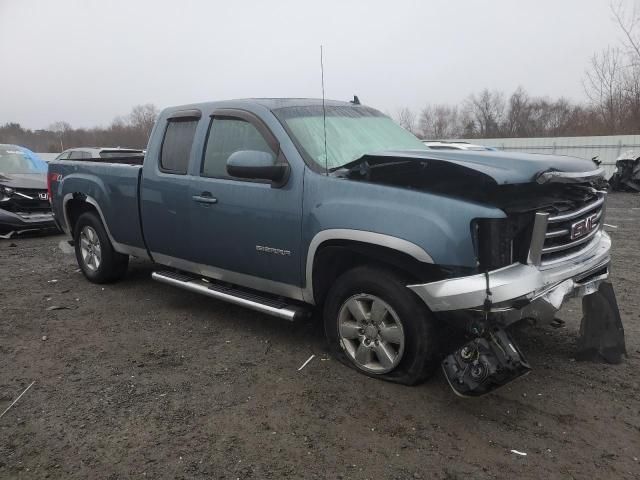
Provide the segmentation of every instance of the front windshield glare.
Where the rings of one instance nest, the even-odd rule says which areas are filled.
[[[367,107],[353,106],[326,106],[326,159],[325,152],[323,114],[321,106],[309,106],[307,107],[287,107],[275,110],[276,116],[284,122],[306,157],[316,163],[319,167],[332,169],[340,167],[365,155],[384,151],[414,149],[427,150],[426,146],[413,135],[376,110]]]
[[[47,164],[32,152],[24,148],[11,145],[2,145],[0,148],[0,174],[22,174],[41,173],[47,171]]]

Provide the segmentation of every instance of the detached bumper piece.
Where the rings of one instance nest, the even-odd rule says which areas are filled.
[[[474,397],[486,394],[528,373],[531,369],[524,356],[505,330],[495,328],[482,337],[474,339],[449,355],[442,361],[442,369],[451,387],[456,394],[463,397]]]
[[[583,315],[578,342],[577,360],[602,361],[613,364],[619,364],[627,354],[623,327],[613,287],[610,282],[603,282],[596,292],[583,298]]]

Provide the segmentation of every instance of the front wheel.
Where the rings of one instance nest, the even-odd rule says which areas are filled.
[[[94,283],[106,283],[115,281],[123,277],[127,271],[129,257],[114,250],[102,222],[95,212],[85,212],[78,218],[74,230],[74,240],[76,259],[83,273],[88,280]]]
[[[433,373],[438,364],[437,347],[437,325],[433,315],[417,296],[406,287],[407,282],[397,273],[383,268],[365,266],[355,268],[340,276],[328,294],[324,309],[325,332],[333,354],[344,363],[372,377],[409,385],[420,383]]]

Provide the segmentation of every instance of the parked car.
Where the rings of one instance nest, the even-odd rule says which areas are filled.
[[[408,384],[419,383],[431,375],[440,363],[454,391],[462,395],[479,395],[515,379],[530,370],[526,360],[504,327],[525,318],[551,319],[567,297],[591,294],[608,276],[611,240],[602,228],[606,193],[601,188],[603,171],[582,158],[466,150],[434,151],[375,109],[353,103],[302,99],[255,99],[194,104],[164,109],[153,128],[143,166],[57,160],[48,165],[55,220],[73,239],[78,264],[89,281],[102,284],[123,278],[131,255],[155,261],[159,266],[152,279],[293,321],[316,310],[323,318],[327,339],[334,355],[346,364],[372,377]]]
[[[492,147],[486,146],[481,145],[471,144],[467,142],[453,142],[437,141],[423,140],[424,145],[433,150],[459,150],[482,151],[496,151],[496,149]]]
[[[52,215],[46,179],[47,171],[47,164],[31,151],[21,146],[6,144],[0,144],[0,233],[4,236],[42,229],[57,229]]]
[[[144,156],[144,150],[138,149],[123,148],[117,147],[81,147],[77,148],[72,148],[65,150],[58,155],[54,160],[73,160],[96,161],[107,161],[112,162],[119,161],[123,163],[128,163],[141,164]]]

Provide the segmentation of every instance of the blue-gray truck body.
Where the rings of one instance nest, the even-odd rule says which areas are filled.
[[[538,299],[555,311],[566,296],[590,293],[608,274],[610,240],[602,228],[606,193],[598,186],[602,173],[591,161],[567,157],[496,152],[434,151],[417,149],[370,152],[334,169],[310,160],[281,113],[306,108],[316,111],[322,104],[317,100],[288,100],[256,99],[205,103],[169,108],[161,113],[152,132],[143,165],[56,161],[49,166],[54,216],[62,229],[72,234],[79,204],[97,210],[116,252],[150,259],[164,266],[309,305],[320,304],[327,287],[316,285],[319,254],[328,245],[355,249],[360,257],[372,257],[411,271],[410,287],[433,312],[484,309],[517,319],[540,312]],[[273,148],[274,157],[288,168],[285,180],[277,182],[215,177],[203,174],[205,151],[214,118],[232,118],[236,115],[256,125]],[[160,161],[170,123],[187,118],[194,133],[186,171],[178,174],[162,168]],[[520,232],[503,245],[488,234],[483,222],[507,220],[514,216],[526,217]],[[367,108],[352,103],[327,101],[325,108],[338,110]],[[502,260],[482,260],[479,250],[494,250],[485,256]],[[333,136],[324,131],[329,150]]]

